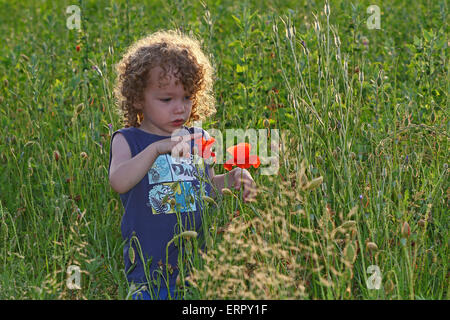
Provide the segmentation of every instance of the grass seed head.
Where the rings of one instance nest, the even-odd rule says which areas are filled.
[[[198,232],[192,231],[183,231],[185,232],[180,233],[180,237],[189,238],[196,238],[198,234],[196,233]]]
[[[408,238],[410,236],[411,232],[411,230],[409,224],[405,221],[402,226],[401,230],[401,234],[404,238]]]
[[[318,178],[316,178],[312,180],[305,186],[304,190],[312,190],[316,188],[320,185],[321,185],[323,181],[323,177],[321,176]]]

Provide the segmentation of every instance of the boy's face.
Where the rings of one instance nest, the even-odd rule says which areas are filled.
[[[192,102],[190,94],[184,90],[182,83],[174,77],[173,73],[168,74],[168,79],[163,79],[161,86],[159,77],[163,69],[158,66],[150,70],[149,81],[143,95],[144,100],[141,104],[137,105],[137,109],[142,110],[144,116],[140,128],[146,131],[157,135],[170,136],[174,130],[181,128],[184,123],[189,119],[192,107]]]

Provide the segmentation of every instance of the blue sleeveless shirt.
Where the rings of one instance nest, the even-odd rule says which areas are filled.
[[[182,227],[181,231],[194,230],[201,234],[202,195],[211,195],[211,186],[208,171],[209,165],[202,161],[202,165],[194,165],[192,148],[195,142],[191,140],[191,159],[173,159],[170,154],[159,155],[148,172],[141,181],[126,193],[119,194],[125,211],[122,218],[121,225],[122,236],[125,241],[123,252],[126,273],[128,282],[133,282],[137,284],[149,284],[148,281],[156,280],[159,276],[157,270],[161,270],[165,280],[167,274],[166,257],[166,246],[174,236],[180,233],[180,223]],[[132,157],[137,155],[152,143],[170,137],[155,135],[134,127],[120,129],[112,134],[111,141],[109,168],[111,163],[112,143],[115,135],[119,132],[124,136],[130,148]],[[178,248],[174,245],[175,241],[168,248],[169,287],[175,286],[178,269]],[[176,202],[175,207],[169,203],[173,197]],[[194,128],[183,127],[193,134]],[[165,281],[161,279],[161,287],[166,287]],[[196,127],[196,132],[200,131]]]

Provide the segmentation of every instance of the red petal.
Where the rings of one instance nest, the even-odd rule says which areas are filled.
[[[251,146],[247,143],[240,143],[234,148],[233,153],[233,155],[236,163],[241,164],[247,164],[248,162]]]
[[[232,170],[233,165],[228,164],[224,163],[226,164],[223,164],[223,167],[228,171]]]
[[[209,140],[205,141],[205,146],[207,147],[214,143],[216,141],[212,136]]]
[[[236,164],[237,167],[244,169],[248,169],[251,165],[252,164],[246,163],[242,164]]]
[[[224,165],[223,163],[223,165],[226,170],[230,171],[234,165],[236,165],[234,161],[234,159],[230,159],[226,161]]]

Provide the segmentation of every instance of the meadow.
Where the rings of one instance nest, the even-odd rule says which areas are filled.
[[[255,203],[242,203],[236,191],[205,202],[204,239],[177,237],[187,248],[183,261],[188,272],[181,274],[181,282],[188,281],[191,286],[179,288],[186,299],[449,299],[449,146],[448,4],[445,0],[389,1],[331,1],[328,7],[324,1],[84,1],[0,1],[0,299],[128,299],[129,291],[124,272],[120,223],[123,210],[120,200],[107,181],[111,133],[123,126],[114,99],[115,65],[130,43],[157,29],[178,29],[198,37],[216,69],[215,93],[217,114],[203,123],[203,129],[276,129],[280,130],[279,171],[273,175],[261,175],[261,168],[249,168],[260,190]],[[78,5],[81,14],[80,29],[69,29],[66,24],[72,13],[66,11],[70,5]],[[69,288],[66,282],[70,265],[81,269],[80,289]],[[374,16],[366,10],[374,4],[380,8],[379,28],[374,28]],[[225,171],[221,164],[215,164],[216,175]],[[197,250],[201,240],[206,244],[207,252]]]

